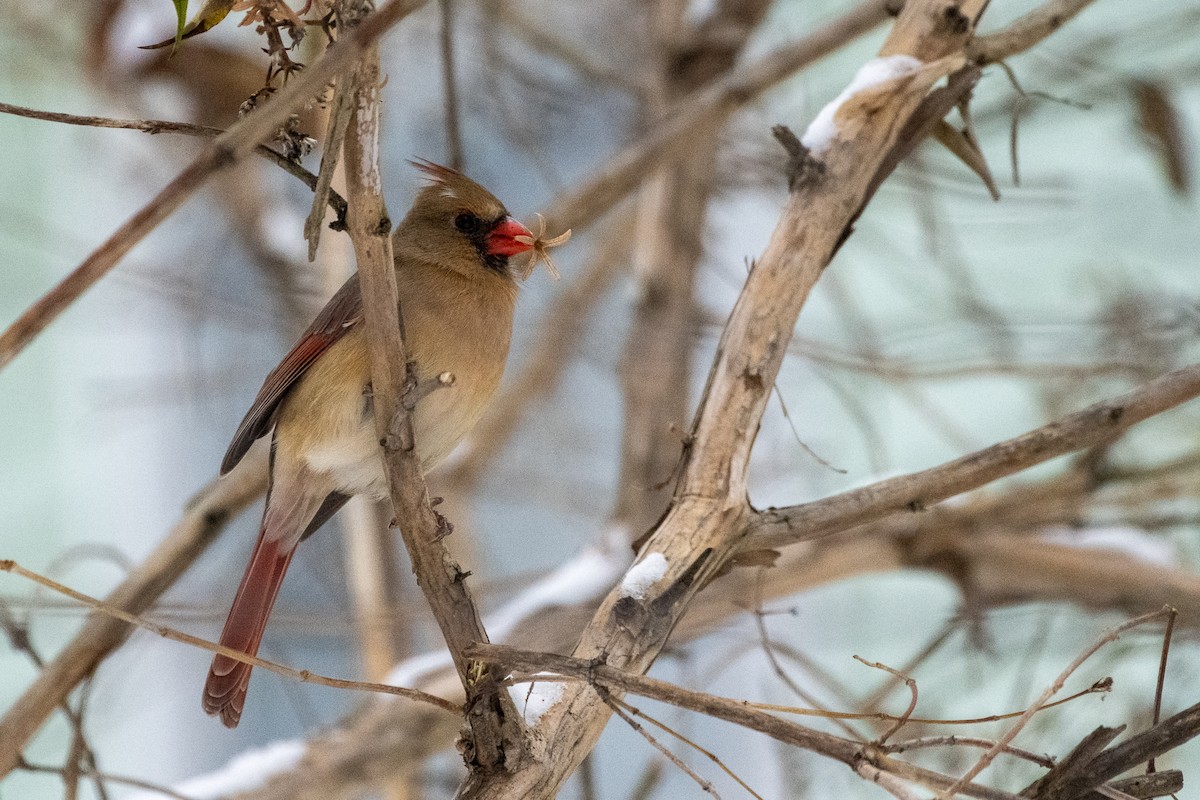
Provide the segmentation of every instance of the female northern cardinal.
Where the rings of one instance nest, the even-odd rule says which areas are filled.
[[[270,373],[233,438],[220,469],[225,474],[239,462],[255,440],[273,431],[270,482],[259,537],[221,636],[220,644],[255,656],[264,628],[297,543],[320,528],[352,495],[362,493],[381,498],[388,494],[372,410],[369,360],[358,278],[353,275],[327,304],[280,364]],[[393,234],[394,261],[409,353],[421,383],[447,371],[455,376],[454,385],[434,391],[418,402],[413,415],[417,453],[426,471],[443,459],[477,421],[500,381],[509,346],[517,287],[507,259],[531,249],[532,233],[511,217],[494,195],[456,171],[429,163],[414,164],[431,179]],[[203,707],[232,729],[240,721],[251,671],[251,666],[217,654],[204,688]]]

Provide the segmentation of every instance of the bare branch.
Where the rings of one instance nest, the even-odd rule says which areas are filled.
[[[971,60],[981,65],[1002,61],[1011,56],[1024,51],[1048,37],[1090,4],[1094,0],[1050,0],[1043,5],[1024,16],[1002,31],[992,34],[975,38],[968,47],[968,54]]]
[[[377,51],[370,49],[356,72],[356,99],[345,145],[347,190],[350,209],[347,226],[356,251],[369,344],[375,417],[394,511],[418,582],[445,638],[467,696],[466,714],[475,736],[467,762],[479,764],[485,771],[501,766],[507,757],[518,761],[521,753],[520,719],[507,694],[496,689],[497,670],[480,670],[462,654],[469,643],[488,640],[462,572],[443,544],[445,522],[434,513],[415,448],[413,424],[405,394],[410,383],[410,366],[403,337],[402,311],[398,303],[389,221],[383,197],[378,162],[380,79]]]
[[[213,138],[223,135],[226,131],[222,129],[203,125],[162,120],[129,120],[92,116],[84,116],[38,110],[0,102],[0,113],[27,118],[88,127],[137,130],[151,134],[172,133],[205,138]],[[289,159],[283,154],[264,145],[259,145],[252,149],[254,153],[267,159],[302,181],[311,189],[316,189],[318,177],[296,162]],[[337,218],[331,225],[338,230],[344,223],[346,208],[345,200],[335,192],[329,191],[326,204],[335,212]]]
[[[762,512],[748,523],[748,536],[744,546],[752,548],[773,547],[801,540],[815,538],[870,522],[896,512],[919,512],[946,499],[1053,458],[1109,441],[1131,426],[1200,396],[1200,365],[1193,365],[1157,378],[1128,393],[1094,405],[1029,432],[936,467],[887,480],[802,505]]]
[[[1113,628],[1077,657],[1041,694],[1015,724],[1011,726],[981,758],[951,786],[943,789],[941,797],[949,799],[966,784],[983,771],[994,759],[1015,737],[1050,698],[1059,691],[1073,672],[1103,646],[1118,639],[1123,633],[1135,627],[1169,615],[1171,609],[1165,609],[1133,619]]]
[[[456,716],[461,710],[459,706],[444,699],[418,690],[375,683],[332,678],[257,657],[183,632],[173,628],[155,623],[89,596],[23,567],[12,560],[0,560],[0,571],[12,573],[33,581],[44,587],[67,596],[94,609],[101,614],[131,626],[139,627],[171,640],[186,644],[304,682],[336,688],[359,690],[399,696],[433,705]]]

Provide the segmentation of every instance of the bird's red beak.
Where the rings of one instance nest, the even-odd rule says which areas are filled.
[[[511,217],[506,217],[494,227],[487,237],[487,252],[492,255],[505,256],[511,256],[526,252],[532,248],[533,235],[526,227]],[[516,237],[521,237],[528,241],[518,241]]]

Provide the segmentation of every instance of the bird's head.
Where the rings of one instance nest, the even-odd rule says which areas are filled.
[[[451,270],[471,279],[501,278],[512,282],[508,258],[531,250],[533,237],[528,229],[510,216],[501,202],[486,189],[455,170],[426,161],[411,161],[413,165],[428,177],[430,183],[419,192],[410,210],[395,232],[394,247],[398,258],[413,258]]]

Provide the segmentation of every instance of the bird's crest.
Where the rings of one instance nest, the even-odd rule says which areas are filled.
[[[426,175],[433,184],[442,188],[442,195],[449,197],[458,197],[454,184],[471,180],[458,171],[422,158],[417,157],[408,161],[415,168]]]

